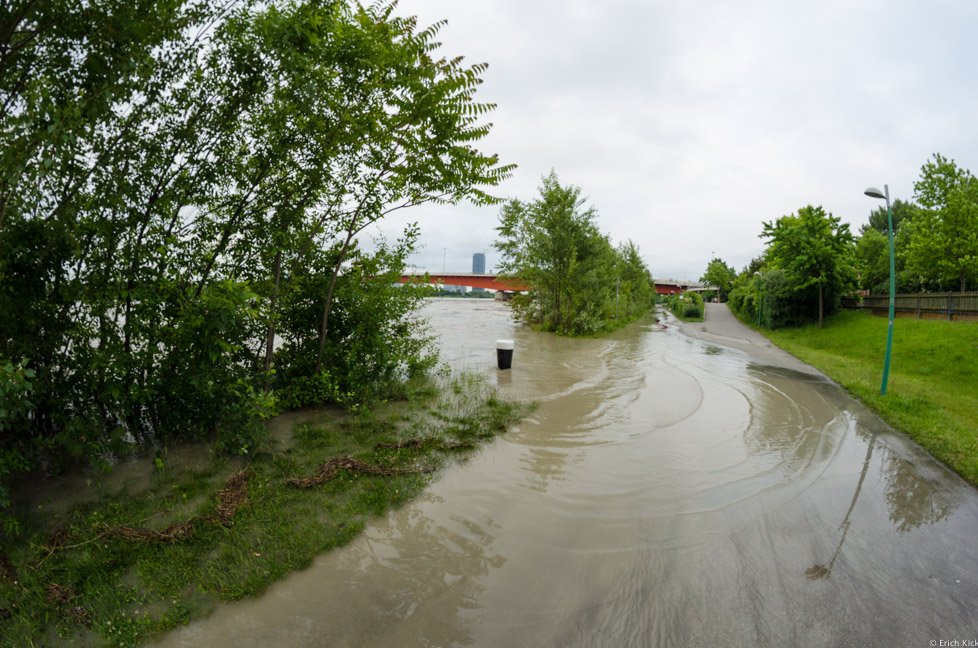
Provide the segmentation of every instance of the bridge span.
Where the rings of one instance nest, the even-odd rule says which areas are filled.
[[[404,273],[400,279],[400,283],[411,281],[425,280],[426,275],[428,283],[437,283],[447,285],[466,286],[490,290],[508,292],[530,290],[531,286],[523,283],[501,278],[496,274],[460,273]],[[655,287],[657,294],[680,294],[687,291],[703,292],[712,288],[701,283],[688,280],[664,279],[655,279]]]
[[[430,283],[437,283],[447,285],[466,286],[497,291],[515,291],[530,290],[530,286],[523,283],[501,278],[495,274],[457,273],[404,273],[400,279],[400,284],[409,281],[426,281]]]

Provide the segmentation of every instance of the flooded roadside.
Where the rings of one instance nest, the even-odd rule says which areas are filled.
[[[368,526],[363,536],[341,549],[319,557],[311,568],[279,582],[259,599],[221,607],[212,617],[164,637],[160,646],[498,646],[632,646],[687,645],[709,640],[727,645],[927,645],[930,639],[978,637],[973,611],[978,595],[978,493],[890,430],[835,385],[817,376],[759,363],[745,352],[683,335],[677,327],[638,323],[603,340],[567,340],[514,327],[502,303],[435,299],[427,311],[453,366],[487,373],[505,397],[539,402],[538,409],[513,430],[462,465],[448,470],[419,499]],[[503,337],[517,340],[512,372],[494,369],[494,342]]]

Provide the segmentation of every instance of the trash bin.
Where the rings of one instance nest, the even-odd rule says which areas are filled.
[[[514,341],[512,340],[500,339],[502,340],[497,340],[496,346],[497,352],[497,365],[499,370],[507,370],[511,368],[514,349]]]

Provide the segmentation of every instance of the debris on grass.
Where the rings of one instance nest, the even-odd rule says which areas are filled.
[[[197,520],[217,523],[225,527],[230,525],[238,509],[249,502],[246,492],[247,480],[247,470],[242,470],[231,476],[217,495],[218,502],[216,515],[198,516],[193,517],[183,522],[173,524],[160,531],[142,528],[136,528],[124,526],[114,526],[109,529],[108,534],[130,540],[164,542],[172,542],[193,536],[194,530],[194,525]]]
[[[458,442],[448,443],[436,437],[426,437],[424,438],[416,437],[405,441],[397,443],[381,443],[376,445],[376,449],[415,449],[419,450],[428,449],[449,450],[470,449],[475,446],[470,442]]]
[[[343,456],[331,459],[321,464],[318,472],[311,476],[303,478],[293,478],[287,481],[300,488],[307,488],[325,483],[330,480],[341,470],[372,475],[389,476],[410,474],[429,473],[435,470],[429,466],[416,470],[408,470],[387,468],[377,465],[372,465],[348,456]]]

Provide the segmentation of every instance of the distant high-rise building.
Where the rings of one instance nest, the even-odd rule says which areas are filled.
[[[485,274],[486,270],[485,258],[485,254],[481,253],[477,253],[473,255],[472,268],[472,274]]]

